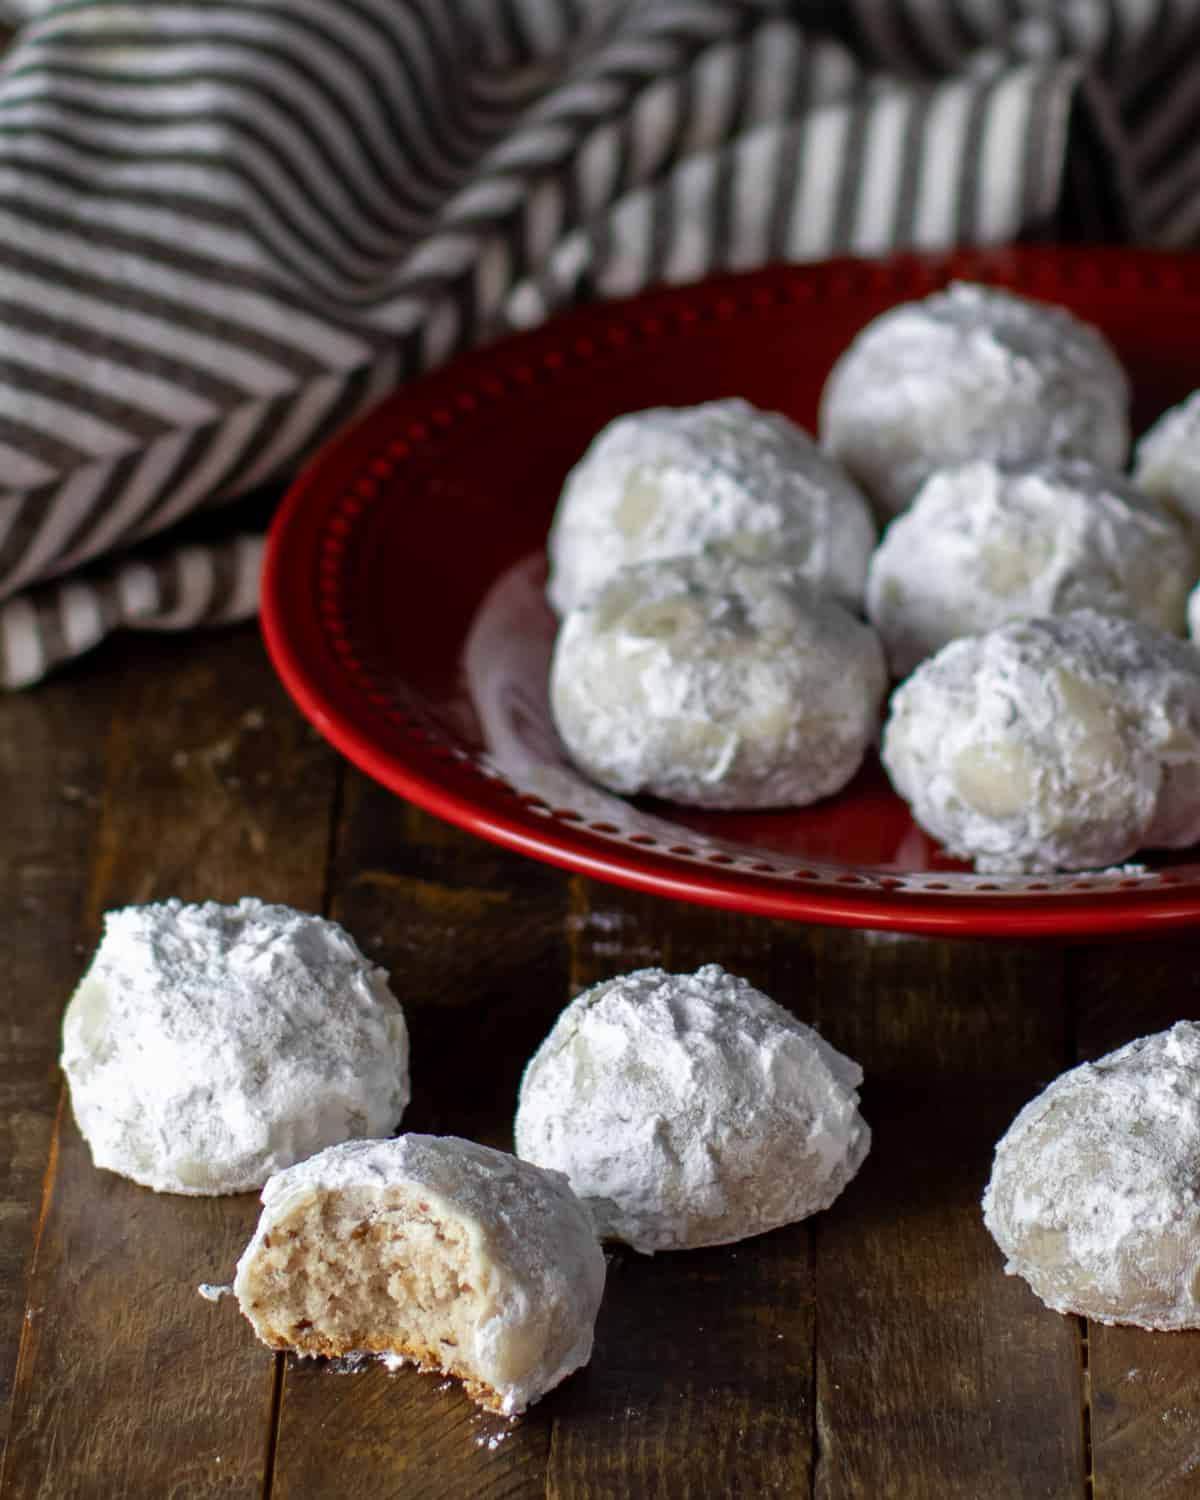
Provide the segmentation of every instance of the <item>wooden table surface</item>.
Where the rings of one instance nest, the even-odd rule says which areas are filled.
[[[1066,1066],[1197,1012],[1197,939],[1089,946],[934,941],[789,924],[684,906],[590,882],[494,848],[430,819],[350,770],[305,724],[276,683],[252,627],[201,636],[115,641],[39,690],[0,700],[0,763],[4,771],[3,1048],[0,1052],[0,1361],[7,1438],[0,1494],[16,1497],[448,1497],[452,1500],[768,1496],[1156,1500],[1200,1496],[1200,1335],[1109,1329],[1051,1313],[1003,1269],[977,1208],[995,1141],[1026,1099]],[[272,1355],[255,1340],[232,1300],[203,1301],[197,1284],[226,1281],[257,1217],[253,1195],[203,1200],[157,1195],[92,1167],[56,1071],[60,1014],[111,906],[168,898],[233,900],[247,893],[334,915],[390,974],[412,1029],[414,1093],[404,1126],[508,1146],[519,1071],[563,1004],[588,982],[647,963],[688,970],[713,959],[748,977],[862,1063],[874,1146],[862,1172],[832,1209],[811,1221],[730,1247],[647,1258],[615,1248],[592,1363],[513,1424],[477,1410],[439,1377],[372,1367],[352,1374]]]

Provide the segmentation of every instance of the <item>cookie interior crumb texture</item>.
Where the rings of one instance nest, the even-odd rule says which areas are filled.
[[[567,1173],[576,1191],[590,1204],[603,1237],[624,1241],[643,1253],[733,1242],[799,1220],[830,1206],[857,1172],[869,1149],[870,1132],[858,1109],[859,1066],[746,981],[711,963],[688,975],[647,968],[604,982],[582,993],[566,1008],[529,1064],[522,1081],[514,1131],[518,1155]]]
[[[1129,1323],[1160,1330],[1200,1327],[1200,1207],[1195,1186],[1200,1179],[1200,1026],[1185,1020],[1163,1033],[1136,1040],[1099,1060],[1064,1073],[1022,1109],[996,1149],[993,1171],[983,1199],[985,1223],[1007,1258],[1006,1271],[1024,1278],[1050,1308],[1107,1323]]]
[[[242,1310],[266,1344],[310,1356],[381,1355],[393,1369],[406,1362],[458,1378],[477,1403],[507,1414],[520,1412],[589,1359],[606,1266],[590,1216],[561,1175],[458,1138],[409,1135],[387,1141],[346,1143],[272,1178],[263,1194],[264,1208],[256,1233],[238,1264],[235,1289]]]
[[[391,1133],[409,1100],[408,1040],[404,1017],[382,970],[369,962],[341,926],[322,918],[248,897],[235,905],[163,903],[108,912],[102,941],[64,1016],[62,1060],[75,1115],[96,1164],[163,1192],[217,1194],[259,1189],[272,1173],[340,1140]]]

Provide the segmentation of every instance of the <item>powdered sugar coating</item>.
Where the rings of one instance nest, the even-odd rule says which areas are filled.
[[[395,1128],[409,1099],[408,1040],[404,1018],[383,971],[369,962],[341,926],[319,917],[247,897],[235,905],[166,903],[109,911],[102,941],[64,1016],[62,1065],[69,1082],[74,1113],[97,1164],[159,1191],[192,1194],[232,1193],[258,1188],[274,1172],[347,1137],[385,1134]]]
[[[1200,1026],[1184,1020],[1165,1032],[1136,1040],[1101,1059],[1066,1072],[1022,1109],[997,1147],[992,1175],[983,1199],[985,1223],[1007,1258],[1006,1272],[1022,1276],[1049,1307],[1109,1323],[1130,1323],[1161,1330],[1200,1327],[1200,1046]]]
[[[869,323],[833,367],[822,396],[819,426],[823,446],[848,470],[885,515],[901,511],[933,470],[984,457],[1015,465],[1058,457],[1083,457],[1117,470],[1123,467],[1129,449],[1129,383],[1104,336],[1066,311],[987,286],[958,283],[921,301],[902,304]]]
[[[867,587],[867,614],[882,638],[894,676],[903,677],[953,638],[994,628],[1011,620],[1063,614],[1083,608],[1132,617],[1179,635],[1185,626],[1185,602],[1198,568],[1193,546],[1179,522],[1120,475],[1076,459],[1006,469],[984,459],[931,474],[908,509],[891,522],[872,560]]]
[[[1139,441],[1135,453],[1134,480],[1143,490],[1170,508],[1194,529],[1200,529],[1200,391],[1196,391],[1183,402],[1164,413]]]
[[[787,563],[810,582],[858,607],[876,534],[869,507],[857,488],[802,430],[782,415],[761,411],[737,398],[686,408],[656,408],[622,416],[603,429],[567,478],[549,536],[550,578],[547,591],[551,604],[560,615],[582,605],[623,566],[715,548],[749,561]]]
[[[622,794],[648,793],[687,805],[721,808],[800,806],[839,790],[852,777],[876,731],[887,677],[882,650],[873,631],[788,569],[751,565],[708,554],[623,569],[588,605],[570,613],[559,632],[551,668],[550,697],[554,721],[574,762],[595,781]]]
[[[801,1219],[829,1206],[856,1174],[869,1149],[870,1131],[857,1109],[861,1068],[747,982],[710,963],[689,976],[646,968],[585,990],[565,1009],[525,1070],[515,1123],[516,1149],[522,1157],[565,1172],[592,1209],[602,1236],[625,1241],[642,1253],[732,1242]]]
[[[1118,863],[1141,847],[1182,847],[1200,839],[1200,658],[1189,644],[1132,621],[1081,611],[1061,618],[1019,622],[953,642],[924,664],[895,692],[883,742],[882,758],[897,790],[909,803],[918,821],[948,848],[985,871],[1044,871],[1094,868]]]
[[[461,1138],[409,1134],[390,1140],[349,1142],[329,1149],[270,1178],[263,1193],[263,1211],[256,1231],[239,1261],[234,1285],[242,1310],[262,1338],[279,1346],[272,1338],[271,1276],[263,1277],[261,1263],[272,1243],[303,1210],[316,1208],[321,1224],[331,1223],[347,1202],[359,1229],[402,1208],[396,1227],[423,1219],[450,1226],[461,1235],[461,1261],[454,1272],[463,1294],[477,1299],[454,1356],[485,1403],[508,1414],[521,1412],[590,1359],[594,1324],[604,1289],[605,1264],[590,1214],[562,1175]],[[388,1347],[386,1335],[394,1290],[400,1278],[394,1271],[373,1293],[381,1338],[370,1342],[369,1351],[388,1357],[391,1368],[415,1357],[409,1347]],[[309,1257],[352,1259],[357,1239],[297,1244],[298,1267]],[[404,1266],[403,1234],[389,1231],[387,1239],[398,1269]],[[301,1340],[293,1346],[300,1355],[312,1352]]]

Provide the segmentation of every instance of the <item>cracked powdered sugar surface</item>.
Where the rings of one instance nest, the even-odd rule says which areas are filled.
[[[341,926],[322,918],[247,897],[235,905],[169,902],[108,912],[101,944],[64,1015],[62,1061],[76,1118],[97,1164],[157,1190],[189,1194],[225,1194],[259,1188],[272,1173],[326,1146],[356,1136],[389,1134],[409,1102],[408,1041],[404,1018],[383,971],[369,962]]]
[[[623,566],[711,549],[749,561],[786,563],[813,585],[858,607],[876,531],[867,502],[854,484],[799,427],[782,415],[761,411],[739,398],[682,408],[654,408],[620,417],[601,431],[567,479],[547,543],[551,566],[548,597],[560,615],[583,604]]]
[[[643,1252],[727,1243],[806,1217],[830,1205],[858,1170],[869,1149],[870,1133],[857,1108],[861,1068],[747,982],[710,963],[693,974],[674,975],[653,967],[615,978],[585,991],[566,1008],[533,1058],[522,1080],[515,1130],[518,1155],[564,1172],[593,1209],[602,1237],[622,1240]]]
[[[983,1201],[985,1223],[1007,1257],[1007,1272],[1022,1276],[1049,1307],[1109,1323],[1129,1323],[1164,1331],[1200,1325],[1200,1028],[1187,1020],[1162,1033],[1139,1039],[1097,1061],[1067,1071],[1022,1109],[996,1148],[994,1167]]]
[[[1104,336],[1065,310],[986,286],[957,282],[926,299],[897,306],[873,321],[858,335],[833,368],[822,395],[819,424],[822,446],[850,472],[885,516],[902,510],[934,469],[985,457],[1012,464],[1059,457],[1086,458],[1118,470],[1124,465],[1129,445],[1129,381]]]
[[[1135,454],[1133,479],[1143,490],[1171,508],[1196,531],[1200,531],[1200,391],[1195,391],[1184,402],[1168,410],[1155,422],[1138,443]]]
[[[555,724],[573,761],[593,780],[626,796],[644,792],[686,805],[728,809],[802,806],[839,790],[852,778],[876,733],[887,676],[883,653],[874,631],[788,568],[745,563],[708,553],[622,569],[587,605],[569,614],[559,633],[551,666],[550,699]]]
[[[1198,570],[1193,547],[1181,524],[1156,502],[1140,494],[1125,477],[1083,461],[1062,461],[1015,467],[980,460],[935,472],[920,489],[911,506],[892,522],[872,560],[867,587],[867,615],[882,638],[894,676],[903,677],[952,639],[990,629],[1016,619],[1065,614],[1084,607],[1129,617],[1176,635],[1184,632],[1186,600]]]
[[[1067,616],[1024,621],[952,642],[924,663],[893,695],[881,756],[895,788],[909,804],[917,821],[957,856],[973,859],[979,871],[1002,872],[1090,869],[1118,864],[1140,848],[1184,847],[1200,840],[1200,655],[1187,643],[1132,621],[1081,610]]]

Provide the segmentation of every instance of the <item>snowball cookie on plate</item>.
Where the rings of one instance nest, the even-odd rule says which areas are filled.
[[[908,802],[917,821],[952,853],[973,860],[980,871],[1045,871],[1095,868],[1121,861],[1141,847],[1180,847],[1200,839],[1200,654],[1184,641],[1122,618],[1082,610],[1071,615],[1012,623],[987,633],[954,641],[924,663],[893,695],[881,756],[897,792]]]
[[[1106,1323],[1131,1323],[1159,1331],[1200,1326],[1200,1026],[1184,1020],[1168,1031],[1136,1040],[1092,1064],[1084,1064],[1060,1076],[1021,1110],[998,1146],[983,1204],[986,1225],[1007,1257],[1007,1273],[1022,1276],[1045,1303],[1059,1312],[1079,1314]]]
[[[718,548],[747,560],[790,564],[812,583],[858,607],[876,534],[868,503],[850,479],[789,418],[759,410],[740,399],[726,399],[688,408],[656,408],[622,416],[605,427],[567,478],[549,536],[550,578],[547,591],[552,607],[561,615],[585,602],[624,565]]]
[[[239,1261],[234,1286],[241,1309],[266,1344],[306,1356],[378,1353],[392,1366],[407,1362],[461,1379],[468,1394],[481,1405],[511,1415],[522,1411],[590,1359],[595,1320],[604,1288],[605,1263],[589,1213],[562,1176],[493,1149],[452,1137],[408,1135],[389,1140],[349,1142],[329,1149],[270,1178],[262,1195],[264,1207],[256,1232]]]
[[[1134,479],[1141,489],[1167,506],[1194,530],[1200,529],[1200,391],[1196,391],[1182,403],[1170,409],[1157,420],[1138,443],[1135,452]]]
[[[62,1060],[77,1121],[97,1164],[156,1190],[195,1195],[239,1192],[261,1187],[271,1173],[346,1138],[391,1133],[409,1101],[408,1040],[404,1017],[382,971],[369,962],[341,926],[319,917],[247,897],[235,905],[166,903],[109,911],[102,940],[64,1015]]]
[[[1014,619],[1063,614],[1085,607],[1130,617],[1175,634],[1184,632],[1186,598],[1199,570],[1194,548],[1180,523],[1120,475],[1077,459],[1006,468],[984,459],[931,474],[908,509],[892,520],[873,558],[867,584],[867,615],[881,636],[894,676],[903,677],[953,638],[987,630]]]
[[[649,793],[678,803],[709,808],[763,808],[806,805],[838,790],[852,778],[875,735],[887,677],[883,654],[874,632],[831,598],[818,593],[793,570],[749,564],[707,554],[625,568],[587,605],[568,614],[558,635],[551,666],[550,701],[556,726],[574,763],[601,785],[624,794]]]
[[[809,1216],[829,1206],[856,1174],[869,1149],[870,1131],[857,1109],[861,1068],[747,982],[710,963],[689,976],[648,968],[598,984],[568,1005],[530,1062],[521,1083],[514,1135],[519,1156],[563,1172],[592,1209],[601,1236],[626,1242],[643,1253],[733,1242]]]
[[[1119,362],[1102,334],[1064,310],[991,287],[958,283],[921,301],[902,304],[867,324],[834,366],[822,395],[819,425],[822,444],[864,488],[884,515],[900,511],[933,470],[982,457],[1015,464],[1056,457],[1083,457],[1112,468],[1123,468],[1129,445],[1129,383]]]

